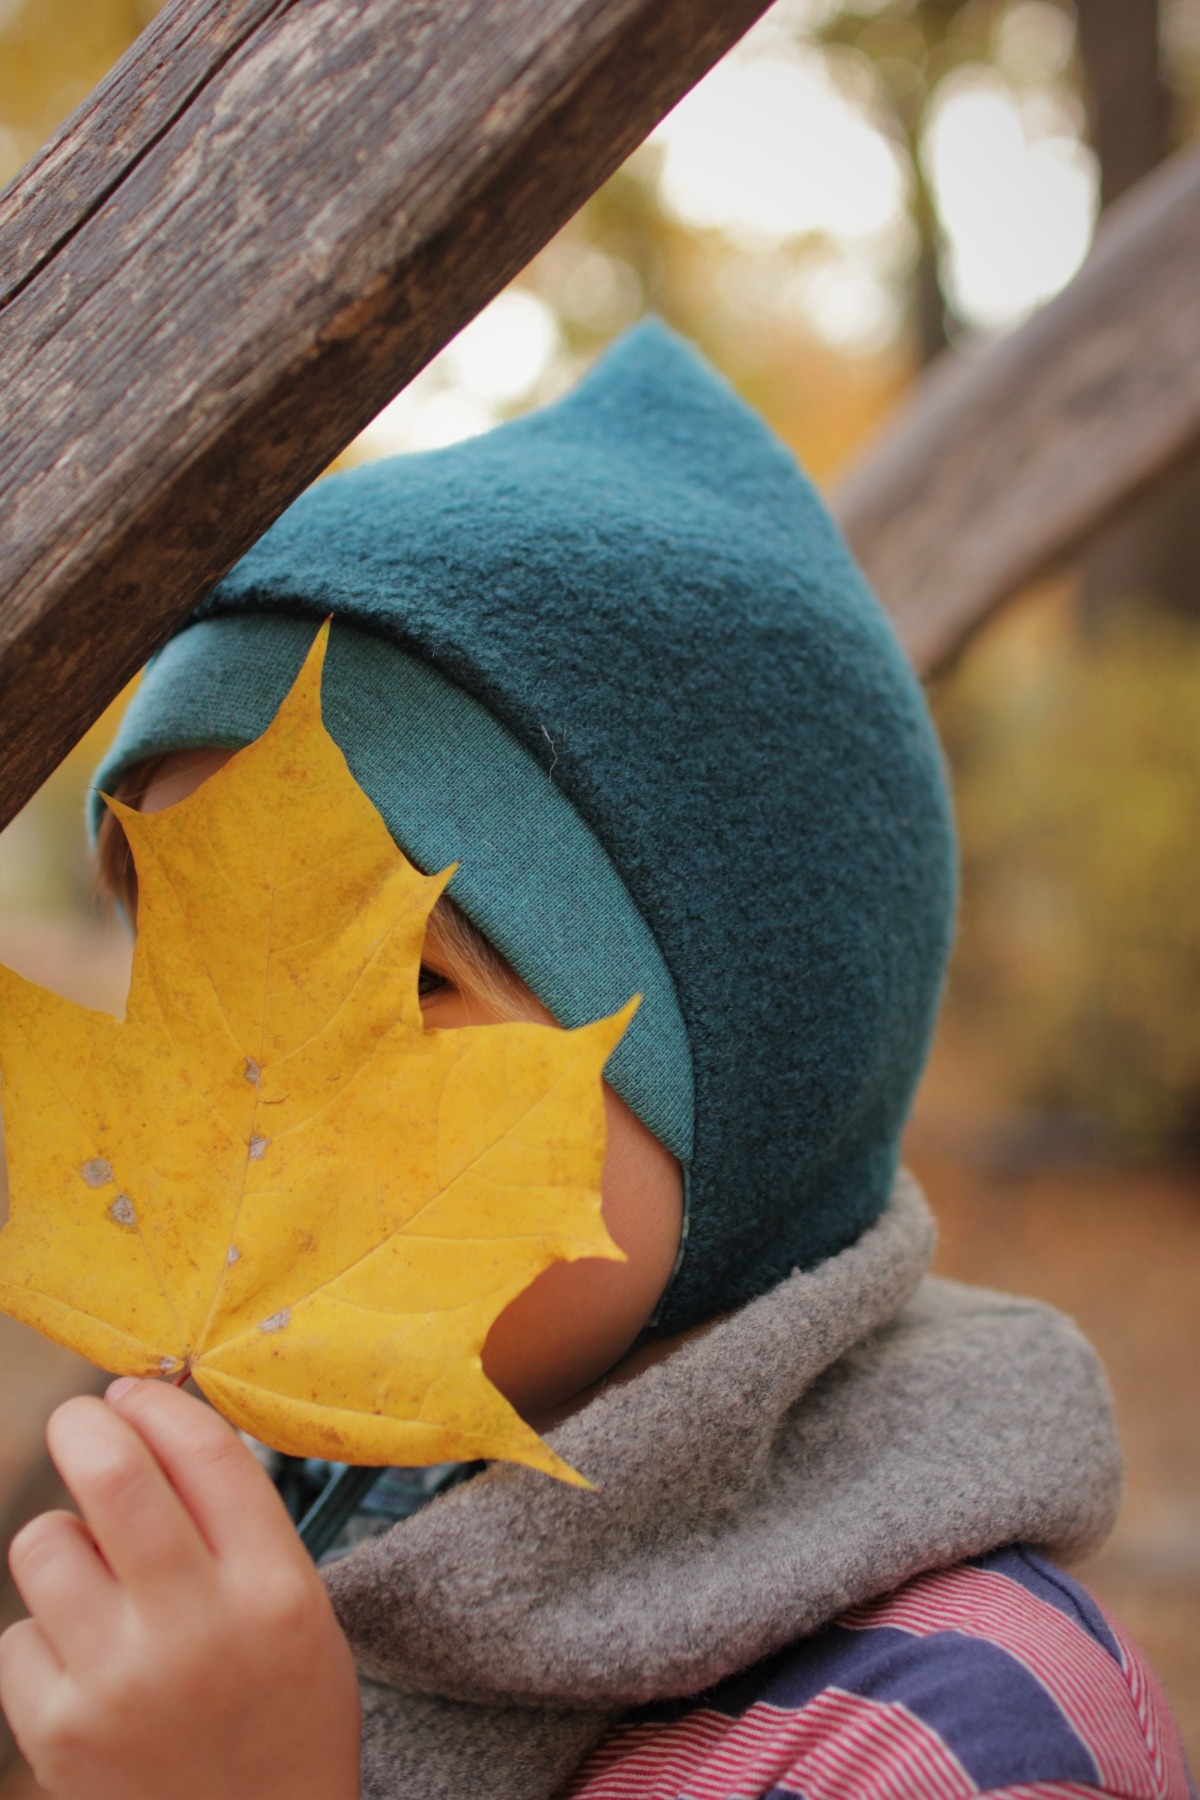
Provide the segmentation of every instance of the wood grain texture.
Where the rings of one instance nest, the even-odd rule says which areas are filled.
[[[161,11],[133,47],[77,110],[67,125],[19,173],[0,196],[0,238],[5,252],[0,267],[0,306],[7,302],[105,200],[136,161],[178,117],[188,102],[258,24],[280,8],[285,0],[224,0],[214,7],[209,0],[181,0]]]
[[[0,313],[0,520],[0,824],[11,815],[196,599],[397,390],[507,282],[765,8],[762,0],[243,0],[177,0],[41,158],[42,197],[31,174],[0,202],[0,266],[15,273]]]
[[[833,497],[839,521],[919,668],[928,674],[946,663],[998,604],[1081,546],[1089,534],[1200,444],[1200,151],[1180,155],[1139,185],[1107,215],[1090,258],[1071,285],[1013,335],[980,354],[940,358],[877,446],[866,454]]]

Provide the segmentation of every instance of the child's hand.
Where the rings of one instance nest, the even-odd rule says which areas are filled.
[[[357,1683],[350,1653],[322,1585],[267,1477],[233,1431],[202,1403],[157,1382],[116,1383],[109,1400],[74,1398],[52,1415],[47,1434],[51,1454],[87,1523],[63,1512],[44,1513],[19,1532],[9,1552],[13,1576],[32,1616],[0,1637],[0,1700],[21,1748],[39,1781],[59,1800],[351,1800],[359,1796]]]

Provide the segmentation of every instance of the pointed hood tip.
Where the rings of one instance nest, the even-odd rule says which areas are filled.
[[[681,334],[656,315],[649,315],[629,328],[604,349],[572,389],[548,407],[526,414],[499,430],[557,439],[578,449],[592,443],[598,450],[653,462],[655,486],[695,485],[709,494],[737,495],[738,504],[780,518],[789,517],[799,503],[811,530],[821,510],[798,458],[720,372]]]
[[[731,402],[760,433],[766,434],[762,423],[742,401],[728,381],[702,357],[689,340],[654,313],[642,318],[605,347],[579,382],[559,403],[562,407],[574,400],[585,402],[608,388],[625,391],[646,385],[681,399],[685,393],[706,395],[709,402],[718,397]]]

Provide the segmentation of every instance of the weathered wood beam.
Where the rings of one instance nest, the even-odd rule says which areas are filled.
[[[0,204],[0,823],[8,819],[191,604],[384,404],[505,284],[767,6],[762,0],[175,0]]]
[[[1200,444],[1200,152],[1190,150],[1141,183],[1107,215],[1089,260],[1069,287],[1007,339],[974,356],[949,353],[935,364],[876,447],[867,452],[833,498],[839,520],[919,668],[928,673],[945,664],[999,603],[1070,555],[1099,526]]]
[[[30,161],[0,195],[0,238],[4,253],[0,268],[0,306],[20,290],[118,186],[137,160],[179,116],[183,109],[258,24],[281,9],[281,0],[238,0],[215,7],[206,0],[179,0],[158,13],[134,47],[82,103],[63,128]]]

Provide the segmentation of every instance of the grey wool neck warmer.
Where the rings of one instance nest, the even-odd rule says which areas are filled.
[[[625,1384],[612,1384],[549,1436],[555,1448],[596,1485],[593,1493],[570,1489],[523,1468],[497,1465],[332,1567],[325,1577],[364,1678],[364,1800],[446,1800],[485,1791],[495,1800],[548,1800],[627,1709],[650,1700],[696,1694],[911,1577],[1015,1541],[1065,1556],[1092,1549],[1110,1530],[1119,1496],[1120,1464],[1107,1385],[1096,1356],[1069,1320],[1039,1304],[926,1276],[934,1229],[920,1192],[903,1174],[883,1215],[856,1243],[810,1272],[799,1272]]]

